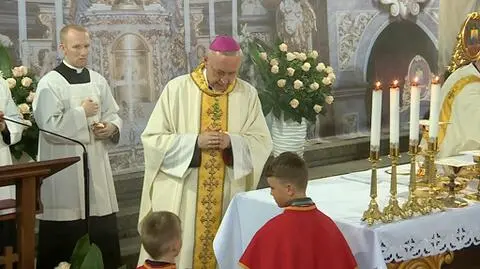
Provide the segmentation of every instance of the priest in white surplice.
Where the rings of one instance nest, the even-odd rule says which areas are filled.
[[[120,253],[116,215],[118,207],[107,147],[118,143],[122,121],[118,115],[119,108],[113,97],[106,79],[98,73],[85,67],[87,63],[90,44],[89,35],[85,28],[75,25],[67,25],[60,31],[61,47],[65,56],[63,62],[39,81],[33,107],[35,118],[39,127],[82,142],[87,148],[89,160],[90,176],[90,240],[99,246],[102,253],[105,269],[111,269],[120,267]],[[84,178],[82,160],[44,180],[41,189],[41,197],[43,205],[43,212],[39,217],[39,242],[37,260],[37,268],[53,268],[60,262],[69,260],[77,240],[86,233],[84,197]],[[43,160],[74,156],[82,156],[83,151],[81,146],[57,137],[40,132],[38,159]]]
[[[450,75],[443,85],[441,91],[441,99],[439,121],[448,122],[451,124],[440,126],[438,138],[439,148],[438,156],[441,158],[455,155],[462,151],[471,150],[480,150],[480,60],[476,61],[458,69]]]
[[[0,76],[0,166],[8,165],[12,164],[12,161],[9,146],[18,142],[22,139],[23,126],[3,120],[4,116],[21,122],[22,118],[17,107],[12,98],[10,90],[7,85],[6,81]],[[15,245],[16,237],[15,220],[8,220],[4,221],[0,221],[0,256],[3,252],[5,247]],[[5,187],[0,187],[0,200],[15,199],[15,186],[7,186]],[[5,210],[0,210],[0,215],[11,213],[11,211]]]
[[[219,36],[212,42],[209,52],[204,61],[190,74],[175,78],[166,85],[142,135],[142,141],[145,153],[145,175],[141,203],[139,222],[151,211],[171,211],[179,215],[182,221],[183,245],[176,268],[202,268],[211,269],[217,267],[213,250],[213,240],[225,210],[234,194],[256,188],[264,165],[271,152],[272,144],[256,89],[248,83],[236,77],[242,58],[240,47],[231,36]],[[146,254],[142,248],[139,263],[143,264]]]

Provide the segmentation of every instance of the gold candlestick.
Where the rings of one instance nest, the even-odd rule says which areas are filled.
[[[474,162],[476,163],[475,168],[477,176],[476,176],[478,180],[477,191],[475,194],[470,194],[465,197],[470,200],[480,201],[480,156],[476,155],[474,155],[473,158]]]
[[[409,196],[407,202],[403,206],[403,211],[407,217],[411,217],[417,214],[423,215],[430,212],[430,208],[426,205],[421,204],[418,198],[415,193],[416,189],[417,174],[416,171],[416,160],[419,148],[418,147],[418,141],[411,139],[409,147],[410,165],[411,165],[410,169],[409,190]]]
[[[438,142],[437,138],[429,138],[427,149],[427,155],[426,157],[428,161],[427,177],[429,188],[429,196],[425,204],[432,210],[438,209],[439,210],[444,211],[445,209],[444,205],[441,201],[437,200],[437,187],[435,158],[438,151]]]
[[[399,205],[397,198],[397,168],[399,157],[400,157],[398,144],[390,144],[390,152],[389,157],[391,160],[391,176],[390,191],[390,195],[389,204],[384,208],[382,221],[389,223],[395,220],[395,216],[403,219],[406,217],[403,211]]]
[[[370,161],[372,165],[371,182],[370,195],[371,199],[367,210],[363,214],[362,221],[366,221],[368,225],[372,225],[376,221],[382,221],[382,214],[380,210],[376,201],[377,193],[377,164],[379,160],[379,151],[371,148],[370,153],[369,161]]]

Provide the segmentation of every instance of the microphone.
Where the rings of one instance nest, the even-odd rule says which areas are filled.
[[[90,225],[89,220],[90,215],[89,208],[90,210],[89,193],[89,186],[90,174],[88,160],[88,154],[85,145],[79,141],[59,134],[46,130],[42,129],[37,126],[39,131],[73,142],[80,145],[83,150],[83,161],[84,183],[85,214],[87,234],[89,234],[89,229]],[[4,116],[0,118],[1,119],[14,123],[22,126],[31,127],[31,125],[11,119]]]

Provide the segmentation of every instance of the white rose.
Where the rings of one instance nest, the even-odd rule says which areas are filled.
[[[325,102],[328,104],[332,104],[334,100],[334,97],[332,96],[328,96],[325,98]]]
[[[298,90],[299,89],[303,87],[303,82],[299,80],[295,80],[294,83],[294,89]]]
[[[21,66],[19,67],[22,72],[22,75],[25,76],[28,74],[28,68],[25,66]]]
[[[34,99],[35,95],[35,94],[36,93],[31,91],[29,94],[29,95],[26,99],[27,102],[32,103]]]
[[[279,63],[277,59],[273,59],[270,61],[270,65],[272,66],[279,65]]]
[[[13,77],[19,77],[23,76],[23,70],[19,67],[14,67],[12,70]]]
[[[325,77],[322,79],[322,83],[325,85],[329,85],[333,82],[329,79],[331,78]]]
[[[260,58],[264,60],[267,60],[267,53],[265,52],[261,52],[260,54]]]
[[[12,89],[16,87],[16,83],[17,83],[15,79],[13,78],[8,78],[6,79],[9,89]]]
[[[288,69],[287,67],[287,72],[289,76],[293,76],[295,72],[295,69],[294,69],[290,67]]]
[[[69,269],[71,265],[67,262],[61,262],[53,269]]]
[[[33,82],[31,78],[28,77],[24,77],[21,81],[22,86],[27,87],[29,87],[32,83]]]
[[[307,57],[305,53],[300,53],[298,56],[299,60],[304,61],[308,58]]]
[[[299,106],[299,101],[296,99],[292,99],[289,104],[290,104],[291,107],[295,109],[296,108]]]
[[[325,70],[326,73],[329,74],[333,72],[333,68],[330,66],[328,66]]]
[[[286,54],[287,61],[292,61],[296,59],[296,56],[294,54],[289,52],[289,53]]]
[[[23,103],[19,105],[18,106],[19,112],[22,114],[28,113],[30,112],[30,108],[28,104],[24,103]]]
[[[277,74],[279,72],[279,68],[278,65],[274,65],[271,67],[271,71],[273,74]]]
[[[316,50],[314,50],[309,53],[309,57],[315,59],[317,58],[319,54],[318,53]]]
[[[300,53],[295,51],[294,53],[293,51],[293,53],[296,58],[299,58]]]
[[[303,64],[301,68],[302,68],[302,70],[306,72],[310,70],[311,67],[310,63],[307,62]]]
[[[286,84],[286,80],[284,79],[279,79],[277,82],[277,86],[281,88],[283,88]]]
[[[309,85],[310,89],[315,90],[319,89],[319,84],[316,82],[313,83]]]
[[[280,44],[279,47],[280,51],[285,52],[288,50],[288,46],[284,43]]]
[[[324,63],[318,63],[316,67],[316,70],[320,72],[324,70],[326,67]]]
[[[313,108],[313,109],[316,113],[320,113],[322,110],[322,106],[321,106],[317,104],[315,104]]]
[[[334,73],[329,73],[327,77],[330,78],[331,81],[333,81],[337,78],[336,77]]]

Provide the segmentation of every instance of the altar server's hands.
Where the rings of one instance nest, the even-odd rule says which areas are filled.
[[[96,115],[98,112],[99,107],[97,103],[92,100],[91,98],[86,98],[81,104],[81,105],[84,109],[86,116],[86,117],[90,117]]]
[[[0,113],[0,132],[4,131],[6,127],[6,123],[3,117],[4,117],[4,114],[1,110]]]
[[[108,122],[102,122],[100,123],[95,123],[93,126],[93,132],[95,136],[96,139],[101,140],[102,140],[110,138],[118,132],[118,128],[113,124]]]

